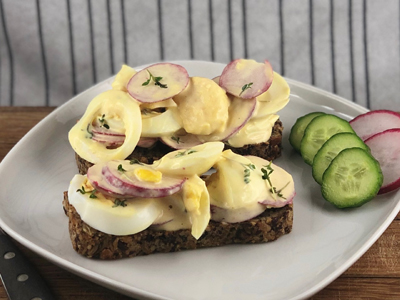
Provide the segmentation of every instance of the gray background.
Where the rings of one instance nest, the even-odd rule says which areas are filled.
[[[115,74],[124,62],[133,66],[165,60],[202,60],[226,63],[235,58],[247,57],[261,61],[268,59],[275,70],[287,77],[320,87],[371,109],[387,109],[400,110],[399,88],[400,84],[400,60],[399,1],[387,0],[163,0],[0,0],[0,106],[57,106],[94,84]]]

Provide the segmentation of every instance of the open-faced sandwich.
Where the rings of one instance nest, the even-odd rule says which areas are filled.
[[[224,146],[223,142],[208,142],[188,149],[172,151],[152,164],[145,164],[135,160],[113,160],[96,164],[88,169],[87,175],[77,175],[72,179],[68,191],[64,193],[64,209],[69,218],[69,227],[73,248],[79,253],[90,258],[113,259],[143,255],[159,252],[169,252],[238,243],[258,243],[272,241],[291,231],[293,222],[293,210],[292,203],[295,192],[292,176],[277,165],[256,156],[242,156],[234,153],[230,150],[223,151]],[[212,167],[212,174],[202,175]]]
[[[125,65],[117,75],[110,90],[101,93],[90,102],[84,114],[69,133],[69,141],[74,150],[80,175],[73,177],[68,192],[64,192],[64,209],[69,218],[69,229],[74,250],[85,256],[106,259],[129,257],[157,252],[169,252],[238,243],[258,243],[274,240],[292,230],[294,186],[291,175],[270,162],[281,155],[282,124],[277,113],[289,102],[289,86],[279,74],[273,72],[270,64],[238,59],[227,65],[220,76],[214,78],[190,77],[184,67],[170,63],[161,63],[150,66],[138,72]],[[211,174],[203,175],[212,169]]]
[[[289,86],[281,76],[273,71],[269,63],[259,63],[252,60],[237,59],[227,65],[220,76],[213,79],[201,77],[190,77],[184,67],[170,63],[161,63],[150,66],[138,72],[124,65],[116,76],[111,89],[95,97],[88,106],[85,113],[69,133],[69,141],[75,152],[80,173],[85,174],[90,165],[115,159],[136,159],[145,163],[151,163],[171,151],[178,149],[186,149],[211,141],[223,141],[226,148],[243,155],[254,155],[269,160],[277,158],[281,154],[282,124],[277,114],[289,101]]]

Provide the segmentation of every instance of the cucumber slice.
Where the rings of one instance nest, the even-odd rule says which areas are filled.
[[[376,196],[383,182],[383,175],[379,163],[367,152],[360,148],[347,148],[339,153],[333,160],[323,175],[321,190],[324,198],[339,208],[359,207]]]
[[[322,184],[322,178],[325,171],[329,166],[332,161],[337,155],[338,153],[347,148],[351,148],[356,147],[360,148],[368,152],[370,152],[369,148],[356,134],[348,132],[344,132],[333,135],[329,140],[326,141],[314,157],[312,167],[312,174],[314,178],[317,183]]]
[[[300,152],[304,160],[307,164],[312,165],[314,157],[318,151],[327,140],[332,136],[337,133],[342,132],[350,132],[354,133],[354,131],[350,125],[347,121],[338,117],[334,115],[328,114],[324,114],[326,115],[317,116],[309,123],[304,132],[304,136],[301,142],[300,148]]]
[[[295,123],[291,129],[289,140],[290,143],[295,150],[300,153],[300,147],[301,141],[304,135],[304,131],[310,122],[316,117],[324,114],[326,113],[320,112],[312,112],[297,119]]]

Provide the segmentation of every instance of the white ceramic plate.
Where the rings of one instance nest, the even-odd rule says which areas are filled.
[[[377,239],[389,225],[400,209],[400,192],[378,197],[360,208],[349,210],[338,210],[322,199],[319,187],[312,178],[311,169],[291,148],[288,142],[288,132],[298,117],[312,111],[324,111],[349,119],[367,110],[339,97],[304,84],[289,80],[294,95],[288,105],[280,114],[285,127],[283,156],[275,162],[291,173],[294,177],[297,193],[294,203],[294,227],[292,233],[282,237],[275,242],[257,245],[237,245],[167,254],[160,254],[114,261],[103,261],[87,259],[75,253],[71,246],[68,231],[68,221],[62,209],[62,195],[76,171],[73,152],[67,140],[67,132],[83,113],[88,102],[100,92],[110,88],[110,79],[79,95],[53,112],[28,133],[10,152],[0,165],[0,226],[19,242],[56,264],[80,276],[130,296],[139,298],[162,299],[297,299],[311,296],[335,279],[357,260]],[[220,74],[224,65],[215,63],[186,61],[178,63],[186,67],[191,76],[202,76],[212,78]]]

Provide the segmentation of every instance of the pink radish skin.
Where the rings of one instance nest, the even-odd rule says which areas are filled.
[[[109,181],[104,180],[102,173],[103,166],[101,165],[94,165],[88,169],[87,173],[87,177],[96,190],[105,195],[115,198],[134,198],[132,197],[127,197],[124,195],[117,192],[116,191],[114,187],[107,182]]]
[[[93,127],[92,132],[92,133],[96,134],[100,134],[114,136],[120,136],[125,137],[125,134],[114,131],[101,127]]]
[[[127,84],[128,93],[135,99],[143,103],[149,103],[162,101],[173,97],[185,89],[189,82],[189,76],[185,68],[179,65],[170,63],[160,63],[149,66],[148,68],[142,70],[134,75]],[[159,82],[166,85],[168,88],[163,88],[158,85],[155,85],[154,79],[151,79],[147,85],[142,85],[149,80],[150,76],[149,72],[155,77],[163,77]]]
[[[107,134],[97,133],[92,132],[93,134],[92,138],[93,140],[104,144],[108,147],[118,147],[122,145],[125,139],[125,136]]]
[[[244,101],[240,97],[231,96],[231,103],[229,107],[229,116],[228,123],[225,130],[221,133],[214,134],[207,136],[198,136],[200,141],[204,142],[209,141],[226,141],[243,127],[251,117],[255,110],[257,102],[255,98]]]
[[[229,63],[224,69],[219,79],[219,85],[232,95],[246,99],[251,99],[256,97],[267,91],[272,83],[273,77],[273,70],[269,62],[265,60],[265,63],[257,63],[252,60],[237,59]],[[250,88],[247,89],[242,92],[242,88],[248,83],[252,83]]]
[[[384,131],[390,129],[396,128],[400,128],[400,114],[389,110],[374,110],[360,115],[355,118],[349,122],[353,129],[360,138],[365,141],[370,137],[376,134]]]
[[[125,195],[137,197],[150,198],[154,198],[165,197],[178,192],[181,188],[186,179],[168,176],[163,175],[162,182],[158,183],[154,183],[150,182],[142,181],[138,179],[134,176],[127,176],[122,172],[118,171],[116,164],[113,162],[109,162],[102,170],[102,174],[106,180],[110,183],[110,185],[116,188],[115,192]]]
[[[137,146],[144,148],[149,148],[151,147],[157,142],[158,138],[155,138],[141,137],[138,142]]]
[[[382,186],[378,193],[379,194],[384,194],[392,191],[400,187],[400,128],[390,129],[376,134],[372,136],[365,141],[365,144],[371,149],[371,153],[373,156],[380,164],[384,178]]]

